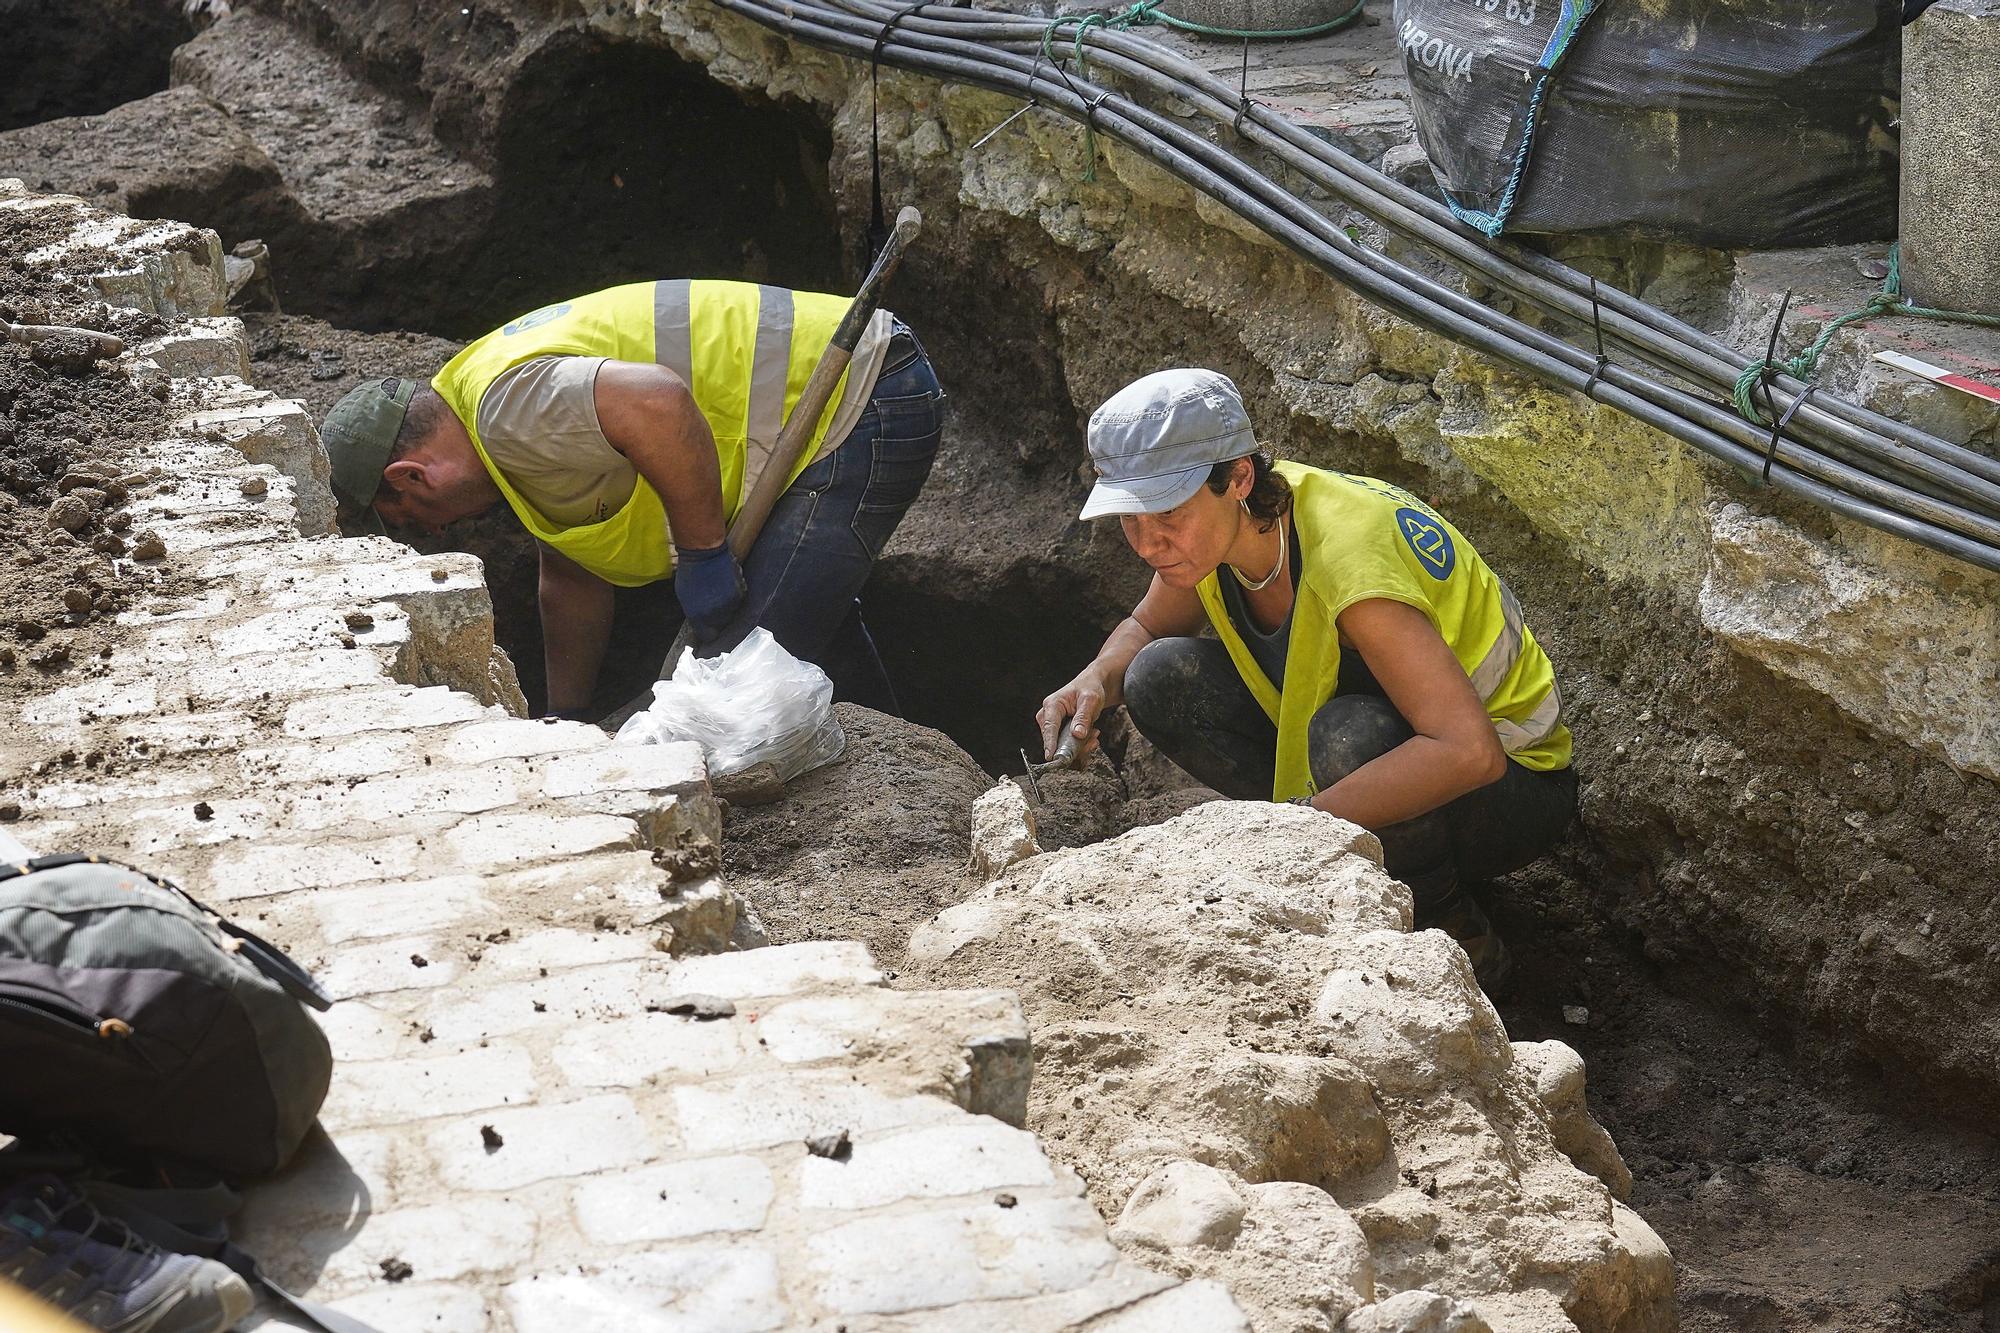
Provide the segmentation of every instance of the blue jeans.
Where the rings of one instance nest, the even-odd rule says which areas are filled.
[[[915,334],[897,321],[886,360],[868,404],[853,429],[835,449],[806,468],[779,498],[743,565],[748,591],[742,611],[721,634],[697,650],[706,657],[733,647],[760,624],[794,655],[822,666],[833,682],[836,698],[892,713],[900,712],[879,655],[861,617],[857,596],[877,558],[927,479],[940,444],[946,397]]]

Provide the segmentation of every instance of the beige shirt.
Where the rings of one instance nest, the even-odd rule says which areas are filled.
[[[631,495],[638,475],[630,463],[606,438],[599,422],[594,395],[595,378],[606,358],[544,355],[504,371],[485,390],[478,405],[476,428],[489,458],[534,509],[552,523],[567,527],[599,523],[621,509]],[[838,447],[852,431],[866,407],[887,354],[893,316],[878,309],[862,335],[850,364],[846,387],[815,460]],[[748,441],[743,492],[747,495],[776,441]]]

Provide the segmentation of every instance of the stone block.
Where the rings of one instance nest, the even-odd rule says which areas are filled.
[[[57,689],[33,698],[20,707],[20,721],[37,726],[78,726],[104,718],[132,716],[154,712],[159,706],[157,683],[151,679],[132,681],[113,677]]]
[[[253,463],[268,464],[293,482],[299,515],[299,532],[310,537],[334,532],[334,500],[330,486],[330,467],[316,430],[302,403],[269,395],[263,401],[197,411],[179,423],[179,429],[230,445]]]
[[[436,755],[442,762],[471,765],[502,759],[525,757],[589,749],[608,744],[604,731],[592,725],[549,718],[532,719],[507,718],[474,723],[457,728],[439,743]]]
[[[280,1173],[247,1189],[243,1209],[231,1221],[232,1238],[271,1267],[281,1282],[302,1268],[317,1271],[320,1257],[295,1255],[288,1241],[294,1236],[337,1229],[352,1235],[372,1213],[429,1202],[418,1196],[433,1192],[423,1145],[410,1136],[364,1131],[348,1131],[336,1142],[320,1131],[309,1135],[297,1156]]]
[[[606,850],[630,848],[639,844],[639,831],[629,819],[592,815],[568,816],[530,812],[503,811],[474,817],[455,826],[444,838],[447,849],[461,864],[497,868],[527,863],[553,861]]]
[[[781,1293],[778,1266],[773,1253],[759,1246],[724,1248],[678,1248],[661,1250],[583,1267],[530,1275],[507,1286],[503,1296],[516,1333],[577,1333],[581,1330],[618,1330],[622,1333],[757,1333],[792,1325]]]
[[[1056,1178],[1033,1135],[982,1116],[855,1143],[845,1162],[808,1155],[798,1166],[798,1197],[802,1207],[835,1210],[871,1208],[904,1201],[986,1193],[1008,1187],[1029,1188],[1052,1185]]]
[[[525,1049],[512,1045],[495,1044],[452,1053],[416,1058],[352,1062],[338,1066],[320,1118],[326,1129],[336,1132],[348,1127],[376,1127],[529,1102],[537,1093],[532,1061]]]
[[[539,1224],[532,1209],[510,1200],[482,1199],[371,1212],[358,1234],[334,1228],[303,1233],[292,1242],[299,1250],[327,1253],[327,1264],[315,1286],[316,1293],[339,1296],[382,1285],[384,1260],[399,1259],[410,1267],[412,1281],[458,1284],[478,1273],[508,1273],[525,1265],[533,1254]]]
[[[453,993],[434,997],[422,1013],[422,1021],[437,1040],[456,1043],[514,1034],[533,1028],[568,1030],[581,1020],[595,1022],[639,1012],[641,987],[657,988],[665,960],[658,963],[627,963],[554,973],[549,977],[487,986],[467,995]]]
[[[746,1151],[842,1130],[856,1137],[948,1119],[963,1114],[954,1106],[934,1096],[889,1094],[834,1071],[756,1073],[732,1080],[672,1088],[670,1095],[689,1151],[702,1154]]]
[[[442,952],[438,938],[430,936],[406,936],[370,942],[338,950],[315,969],[321,985],[331,994],[340,998],[439,988],[456,982],[461,970],[459,960]]]
[[[664,1127],[653,1124],[627,1096],[612,1095],[561,1104],[494,1110],[451,1120],[431,1130],[425,1140],[442,1178],[452,1188],[481,1191],[508,1190],[542,1180],[644,1165],[666,1146]],[[501,1140],[493,1147],[487,1128]]]
[[[368,841],[299,843],[264,843],[228,848],[219,853],[210,865],[209,893],[221,901],[236,901],[325,885],[366,883],[414,876],[436,866],[436,859],[426,851],[424,839],[410,834]]]
[[[425,1333],[491,1333],[496,1327],[496,1311],[478,1288],[462,1284],[428,1283],[415,1280],[391,1286],[384,1285],[331,1302],[334,1308],[378,1329],[421,1329]]]
[[[325,939],[333,944],[405,933],[445,932],[494,913],[477,877],[466,876],[354,887],[327,887],[312,892],[308,901]]]
[[[835,986],[882,986],[884,977],[871,961],[866,946],[856,941],[827,941],[784,945],[729,954],[687,958],[677,961],[668,977],[669,986],[683,991],[721,996],[737,1000],[788,995],[804,990]]]
[[[756,1157],[732,1156],[669,1164],[594,1178],[573,1188],[571,1199],[580,1228],[591,1244],[608,1246],[648,1241],[676,1240],[714,1233],[752,1231],[764,1227],[776,1189],[769,1169]]]
[[[177,379],[231,376],[246,381],[251,379],[248,338],[241,320],[232,317],[192,319],[160,336],[143,341],[134,349],[139,357],[151,360],[170,376]]]
[[[350,737],[372,731],[400,731],[479,719],[493,712],[466,695],[441,687],[404,687],[379,691],[346,693],[335,699],[319,698],[303,700],[286,709],[282,730],[286,736],[303,739],[326,739]]]
[[[974,801],[971,814],[971,865],[974,874],[983,881],[992,881],[1021,860],[1040,854],[1035,819],[1026,791],[1012,779],[1004,779]]]
[[[1248,1333],[1252,1325],[1222,1283],[1211,1280],[1198,1280],[1177,1285],[1118,1311],[1091,1326],[1092,1333]]]
[[[638,1087],[664,1075],[676,1078],[705,1078],[729,1072],[742,1062],[747,1052],[743,1024],[737,1020],[699,1021],[663,1013],[644,1013],[578,1028],[563,1036],[551,1057],[570,1083],[584,1088]]]
[[[807,1265],[819,1303],[838,1314],[890,1314],[948,1306],[964,1301],[1028,1297],[1082,1287],[1117,1264],[1117,1253],[1104,1238],[1101,1219],[1082,1199],[1025,1200],[1008,1209],[988,1201],[952,1209],[897,1213],[853,1222],[820,1232],[806,1243]]]

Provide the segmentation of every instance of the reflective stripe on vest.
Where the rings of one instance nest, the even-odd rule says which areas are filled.
[[[506,370],[540,355],[577,355],[662,364],[683,379],[715,438],[725,519],[730,519],[770,458],[777,436],[850,302],[845,298],[728,281],[668,280],[607,289],[535,311],[477,340],[446,365],[432,383],[461,419],[502,494],[531,533],[600,577],[628,587],[670,575],[673,563],[661,502],[641,476],[627,505],[600,523],[564,528],[538,515],[487,456],[477,434],[478,405],[487,388]],[[794,469],[794,477],[814,460],[850,386],[843,374]]]
[[[1505,582],[1497,578],[1503,622],[1501,630],[1492,646],[1468,676],[1482,704],[1488,704],[1512,671],[1523,650],[1526,635],[1525,620],[1516,599]],[[1547,695],[1526,719],[1518,723],[1502,717],[1494,717],[1494,728],[1505,750],[1510,754],[1531,748],[1549,737],[1561,719],[1560,689],[1553,681]]]

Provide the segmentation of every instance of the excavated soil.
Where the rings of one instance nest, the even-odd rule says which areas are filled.
[[[140,587],[160,586],[158,539],[134,526],[123,506],[148,480],[114,463],[131,448],[157,438],[166,413],[164,379],[150,393],[118,366],[97,361],[86,338],[63,336],[27,346],[0,342],[0,562],[0,698],[18,699],[60,686],[116,652],[121,638],[111,620]],[[31,219],[0,234],[0,316],[17,323],[58,323],[116,333],[129,340],[155,330],[156,321],[106,306],[80,285],[53,292],[28,280],[19,256],[56,238],[47,222]]]

